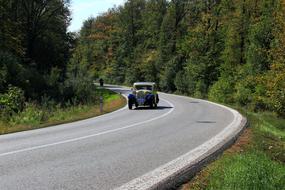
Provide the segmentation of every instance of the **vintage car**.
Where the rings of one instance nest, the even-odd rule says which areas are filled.
[[[128,106],[131,110],[134,104],[136,108],[140,106],[148,106],[152,108],[157,106],[159,99],[157,92],[156,85],[154,82],[137,82],[133,84],[132,93],[128,95]]]

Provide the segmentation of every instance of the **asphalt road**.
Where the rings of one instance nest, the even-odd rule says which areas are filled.
[[[160,102],[157,109],[150,109],[144,108],[133,110],[124,109],[92,119],[41,129],[0,136],[0,190],[26,189],[30,190],[53,189],[114,189],[171,161],[209,140],[220,132],[231,123],[234,117],[231,112],[221,107],[199,100],[165,94],[160,94]],[[130,93],[128,89],[109,86],[113,90],[126,94]]]

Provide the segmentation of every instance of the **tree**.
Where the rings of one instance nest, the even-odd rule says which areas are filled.
[[[0,23],[1,24],[0,35],[1,40],[0,44],[1,70],[4,69],[1,73],[6,78],[1,81],[5,81],[5,85],[1,84],[2,88],[7,88],[8,84],[18,86],[24,90],[26,97],[34,99],[39,99],[43,94],[47,94],[55,90],[50,88],[47,79],[51,73],[56,67],[60,72],[59,83],[63,81],[67,63],[70,56],[73,39],[72,35],[66,32],[70,20],[69,15],[69,1],[55,0],[33,0],[29,1],[23,0],[1,0],[0,3],[1,16]]]

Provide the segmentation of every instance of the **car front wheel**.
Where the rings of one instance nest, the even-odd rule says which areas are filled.
[[[154,103],[152,101],[150,104],[150,108],[153,108],[154,107]]]

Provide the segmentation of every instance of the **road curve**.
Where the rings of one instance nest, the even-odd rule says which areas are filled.
[[[143,108],[129,111],[126,107],[115,112],[98,117],[63,125],[5,135],[0,135],[0,190],[10,190],[27,189],[31,190],[52,189],[95,189],[102,190],[119,188],[140,189],[135,186],[127,186],[132,182],[137,185],[139,179],[147,179],[148,175],[162,167],[190,153],[216,137],[232,124],[236,118],[232,111],[223,107],[201,100],[161,93],[158,109],[149,109]],[[129,94],[129,89],[110,85],[109,88],[123,94]]]

